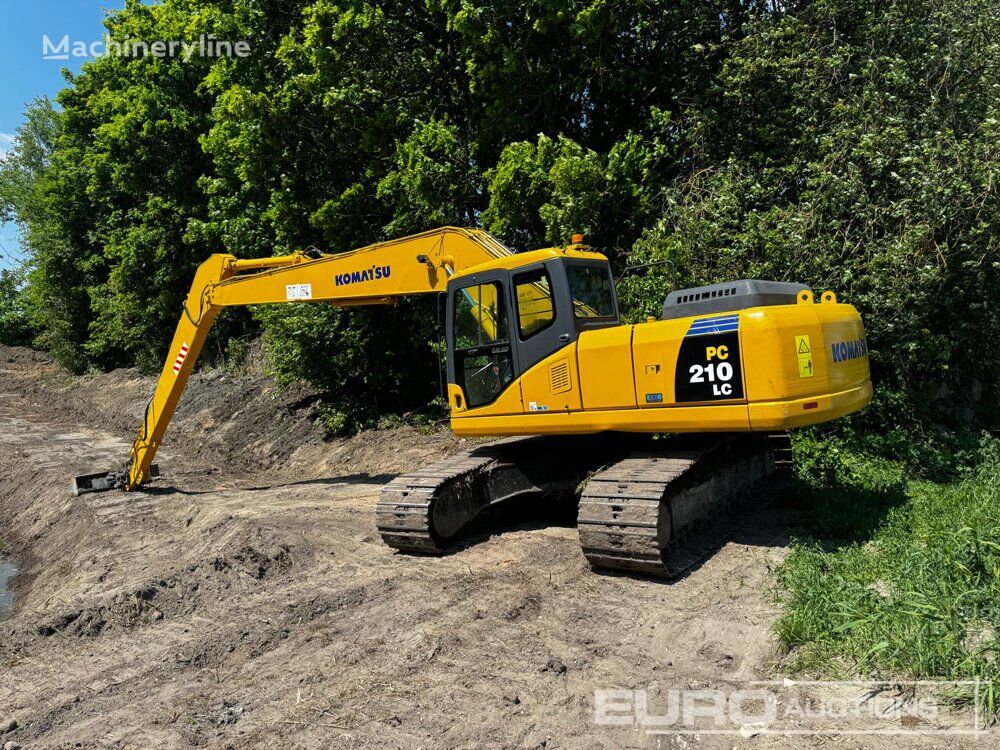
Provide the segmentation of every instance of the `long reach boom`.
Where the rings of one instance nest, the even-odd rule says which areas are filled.
[[[448,277],[458,272],[514,253],[486,232],[473,229],[445,227],[335,255],[301,251],[285,256],[243,260],[228,254],[213,254],[199,266],[187,297],[154,394],[148,403],[138,436],[131,447],[130,458],[123,470],[78,476],[73,483],[74,494],[120,487],[130,492],[156,476],[153,460],[211,328],[219,312],[225,307],[290,302],[324,302],[339,306],[391,304],[404,296],[445,292]],[[375,293],[366,281],[383,280]]]

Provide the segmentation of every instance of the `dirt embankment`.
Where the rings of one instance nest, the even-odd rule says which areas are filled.
[[[279,388],[255,366],[250,374],[233,374],[217,369],[192,374],[157,460],[170,466],[175,475],[203,476],[217,471],[232,476],[330,476],[347,466],[356,471],[399,473],[425,457],[445,455],[463,447],[445,428],[426,434],[409,427],[362,433],[350,439],[325,439],[323,429],[316,424],[318,398],[305,387]],[[0,347],[0,382],[4,391],[13,392],[46,420],[65,425],[79,425],[131,440],[134,436],[157,379],[132,369],[73,377],[43,354],[22,348]],[[99,464],[94,471],[113,467]]]
[[[374,527],[374,507],[381,483],[462,447],[446,432],[429,436],[404,428],[325,443],[301,394],[280,394],[265,378],[206,375],[194,377],[161,455],[165,479],[144,493],[69,496],[70,476],[116,465],[121,461],[154,382],[129,371],[72,379],[44,357],[24,350],[0,349],[0,537],[12,547],[21,566],[13,618],[0,624],[0,732],[11,719],[18,727],[0,737],[28,748],[371,748],[557,748],[801,746],[801,738],[710,736],[652,737],[636,726],[599,726],[594,723],[595,689],[736,685],[771,676],[776,643],[769,629],[776,613],[768,587],[786,546],[779,517],[767,513],[691,575],[673,584],[592,573],[580,553],[574,527],[564,519],[536,513],[441,559],[396,554],[382,544]]]

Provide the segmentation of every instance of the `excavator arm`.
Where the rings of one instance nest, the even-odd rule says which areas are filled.
[[[153,461],[208,334],[219,312],[225,307],[279,303],[325,302],[338,306],[389,304],[404,296],[444,292],[449,275],[513,253],[487,233],[479,230],[447,227],[334,255],[296,253],[284,256],[244,260],[225,254],[213,254],[198,268],[186,300],[155,391],[146,408],[140,429],[124,469],[75,477],[72,487],[74,494],[118,488],[131,492],[157,475]]]

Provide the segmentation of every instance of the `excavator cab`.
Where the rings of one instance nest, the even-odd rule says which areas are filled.
[[[448,333],[448,382],[453,384],[451,402],[458,409],[475,409],[493,403],[531,367],[573,342],[585,331],[621,325],[618,302],[608,261],[601,255],[580,250],[551,249],[519,254],[454,277],[448,281],[447,327]]]

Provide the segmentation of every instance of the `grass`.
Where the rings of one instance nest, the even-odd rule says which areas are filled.
[[[981,695],[984,715],[997,717],[1000,682],[1000,519],[1000,442],[984,439],[979,466],[954,482],[909,481],[903,465],[858,456],[837,445],[821,446],[806,438],[797,445],[797,462],[808,500],[804,500],[801,527],[779,575],[779,596],[786,610],[775,626],[792,671],[817,676],[955,680],[979,678],[985,681]]]

